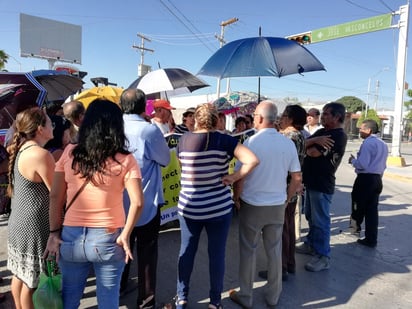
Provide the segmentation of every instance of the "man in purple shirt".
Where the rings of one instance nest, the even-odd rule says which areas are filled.
[[[142,178],[142,184],[144,196],[144,207],[142,213],[133,230],[130,237],[130,248],[132,252],[136,241],[137,253],[138,277],[138,291],[137,308],[151,309],[155,308],[155,299],[158,253],[158,236],[160,227],[161,215],[160,209],[165,203],[163,193],[162,177],[161,168],[169,164],[170,158],[170,154],[168,146],[162,133],[157,126],[146,121],[145,113],[146,105],[146,96],[140,89],[127,89],[121,94],[120,104],[123,114],[125,133],[129,142],[129,148],[138,162],[141,170]],[[131,260],[124,269],[121,281],[121,292],[126,291]],[[126,211],[128,211],[130,202],[126,190],[124,196],[124,204]]]
[[[350,222],[350,227],[354,234],[360,235],[361,225],[365,218],[365,238],[357,240],[358,243],[372,248],[376,247],[377,241],[378,219],[378,210],[379,196],[382,190],[382,177],[386,166],[386,162],[388,154],[388,148],[384,141],[375,135],[379,130],[376,121],[367,119],[363,121],[359,131],[362,139],[364,139],[356,158],[352,154],[349,159],[349,163],[353,165],[357,174],[351,195],[352,199],[352,212]]]

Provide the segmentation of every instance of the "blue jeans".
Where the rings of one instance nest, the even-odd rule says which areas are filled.
[[[119,308],[119,293],[121,276],[125,263],[125,254],[123,248],[116,244],[116,239],[120,234],[121,228],[110,230],[103,228],[71,227],[64,226],[61,234],[62,242],[60,249],[60,255],[59,266],[62,273],[62,292],[63,304],[65,309],[78,309],[87,280],[91,266],[93,266],[96,277],[96,288],[97,300],[99,309],[115,309]]]
[[[208,237],[209,274],[210,280],[210,292],[209,290],[210,303],[217,305],[221,303],[221,295],[223,288],[223,283],[225,268],[225,256],[226,242],[230,226],[232,214],[230,213],[219,218],[207,220],[197,220],[189,219],[179,215],[179,219],[181,232],[181,244],[178,263],[177,295],[179,300],[187,300],[189,289],[189,283],[194,263],[194,259],[198,248],[199,238],[204,227]]]
[[[305,216],[308,222],[309,228],[309,232],[307,236],[307,242],[314,250],[318,255],[330,257],[330,229],[331,225],[330,212],[330,208],[333,195],[324,193],[306,188],[305,197]]]

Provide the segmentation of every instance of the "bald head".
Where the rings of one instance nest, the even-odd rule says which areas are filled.
[[[85,111],[84,105],[79,101],[72,101],[62,104],[64,117],[70,121],[73,124],[79,127],[83,119]]]
[[[270,128],[274,128],[274,123],[277,117],[277,108],[274,102],[269,100],[265,100],[261,102],[260,102],[256,108],[254,115],[254,124],[256,129]]]

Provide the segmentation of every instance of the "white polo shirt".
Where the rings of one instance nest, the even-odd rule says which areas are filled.
[[[266,206],[281,205],[285,203],[287,198],[287,177],[289,172],[300,172],[301,170],[296,148],[293,141],[279,133],[273,128],[260,129],[259,131],[244,142],[244,145],[251,149],[259,159],[260,163],[250,174],[246,176],[242,192],[240,198],[249,204],[257,206]],[[237,161],[235,169],[239,170],[241,163]]]

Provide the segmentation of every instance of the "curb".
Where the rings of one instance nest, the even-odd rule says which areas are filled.
[[[384,175],[384,177],[392,178],[393,179],[400,180],[406,182],[412,183],[412,177],[406,176],[404,176],[397,174],[389,172],[385,172]]]

